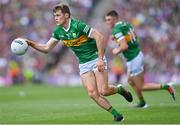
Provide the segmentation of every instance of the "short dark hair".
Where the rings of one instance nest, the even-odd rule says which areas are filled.
[[[68,5],[63,3],[64,4],[57,4],[53,9],[53,11],[54,13],[58,11],[58,9],[59,11],[60,9],[63,14],[68,13],[70,18],[71,15],[70,10]]]
[[[116,12],[118,11],[112,10],[110,11],[105,15],[108,16],[119,17],[118,13]]]

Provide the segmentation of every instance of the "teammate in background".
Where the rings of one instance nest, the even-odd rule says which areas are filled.
[[[159,90],[163,89],[168,91],[172,96],[172,97],[175,101],[175,95],[173,90],[171,86],[167,84],[149,83],[144,83],[144,57],[139,47],[139,42],[137,37],[132,26],[128,23],[124,21],[119,21],[118,13],[114,10],[113,10],[109,12],[108,12],[105,17],[106,24],[112,29],[112,34],[114,37],[116,44],[117,42],[118,48],[114,48],[112,51],[113,54],[118,54],[122,52],[124,57],[126,58],[127,62],[128,78],[128,82],[132,87],[136,93],[138,97],[139,101],[139,104],[135,106],[138,107],[143,108],[147,107],[147,105],[142,93],[142,91],[151,90]]]
[[[34,41],[30,40],[26,40],[28,43],[28,45],[37,50],[44,53],[47,53],[60,42],[62,42],[67,46],[72,49],[72,50],[78,59],[79,61],[80,76],[82,81],[83,85],[87,91],[88,95],[102,108],[109,112],[114,116],[114,120],[117,121],[122,121],[123,117],[121,113],[114,109],[110,103],[104,96],[107,96],[112,95],[117,93],[123,96],[128,102],[132,102],[132,97],[131,93],[126,90],[121,86],[117,87],[112,85],[108,85],[108,77],[107,64],[106,59],[104,55],[104,36],[95,29],[87,25],[83,21],[72,18],[71,15],[70,10],[68,5],[64,4],[59,4],[55,6],[53,10],[54,16],[55,21],[57,25],[53,31],[51,39],[45,44],[40,44]]]

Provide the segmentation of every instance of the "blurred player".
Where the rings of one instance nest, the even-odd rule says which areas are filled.
[[[55,28],[51,38],[46,44],[40,44],[34,41],[28,40],[26,40],[30,46],[37,50],[42,52],[47,53],[60,42],[62,42],[67,46],[72,49],[72,50],[77,57],[79,61],[80,76],[82,81],[83,85],[87,91],[89,96],[101,107],[111,113],[114,117],[115,122],[116,121],[120,121],[124,119],[123,118],[122,114],[112,107],[112,106],[109,102],[104,96],[107,96],[112,95],[117,93],[123,96],[127,101],[132,102],[132,95],[126,90],[121,86],[117,87],[112,85],[108,85],[108,79],[107,64],[106,59],[104,55],[104,36],[95,29],[85,24],[83,21],[72,18],[71,15],[68,5],[62,4],[57,4],[59,5],[55,6],[53,10],[54,16],[55,21],[57,25]]]
[[[149,90],[158,90],[163,89],[168,90],[168,91],[172,96],[175,101],[175,97],[174,92],[171,86],[167,84],[149,83],[144,83],[144,57],[139,47],[139,42],[132,26],[128,23],[124,21],[119,21],[118,14],[116,11],[112,10],[113,11],[108,12],[105,17],[106,24],[112,29],[112,34],[114,37],[114,39],[118,46],[118,48],[114,48],[112,51],[113,54],[118,54],[122,52],[124,57],[126,58],[127,62],[128,78],[128,82],[132,87],[136,93],[139,99],[139,103],[136,107],[144,108],[148,106],[147,105],[142,93],[142,91]]]

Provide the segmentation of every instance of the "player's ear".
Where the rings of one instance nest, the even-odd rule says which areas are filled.
[[[69,14],[67,13],[65,13],[65,17],[68,18],[69,18]]]

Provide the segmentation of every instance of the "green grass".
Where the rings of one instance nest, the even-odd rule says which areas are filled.
[[[112,116],[107,112],[98,107],[87,95],[83,87],[62,87],[43,85],[37,85],[27,84],[29,85],[6,87],[0,88],[0,124],[13,124],[11,123],[20,124],[56,124],[56,123],[63,124],[112,124]],[[129,103],[124,100],[125,99],[118,95],[108,97],[109,100],[115,108],[123,113],[125,120],[121,123],[126,124],[176,124],[180,123],[180,86],[176,86],[176,90],[177,100],[174,102],[168,93],[164,90],[160,91],[146,92],[144,94],[147,101],[150,107],[146,109],[136,109],[131,106],[137,102],[136,96],[134,96],[134,100],[133,103]],[[131,88],[129,88],[133,93],[135,95],[134,93]]]

